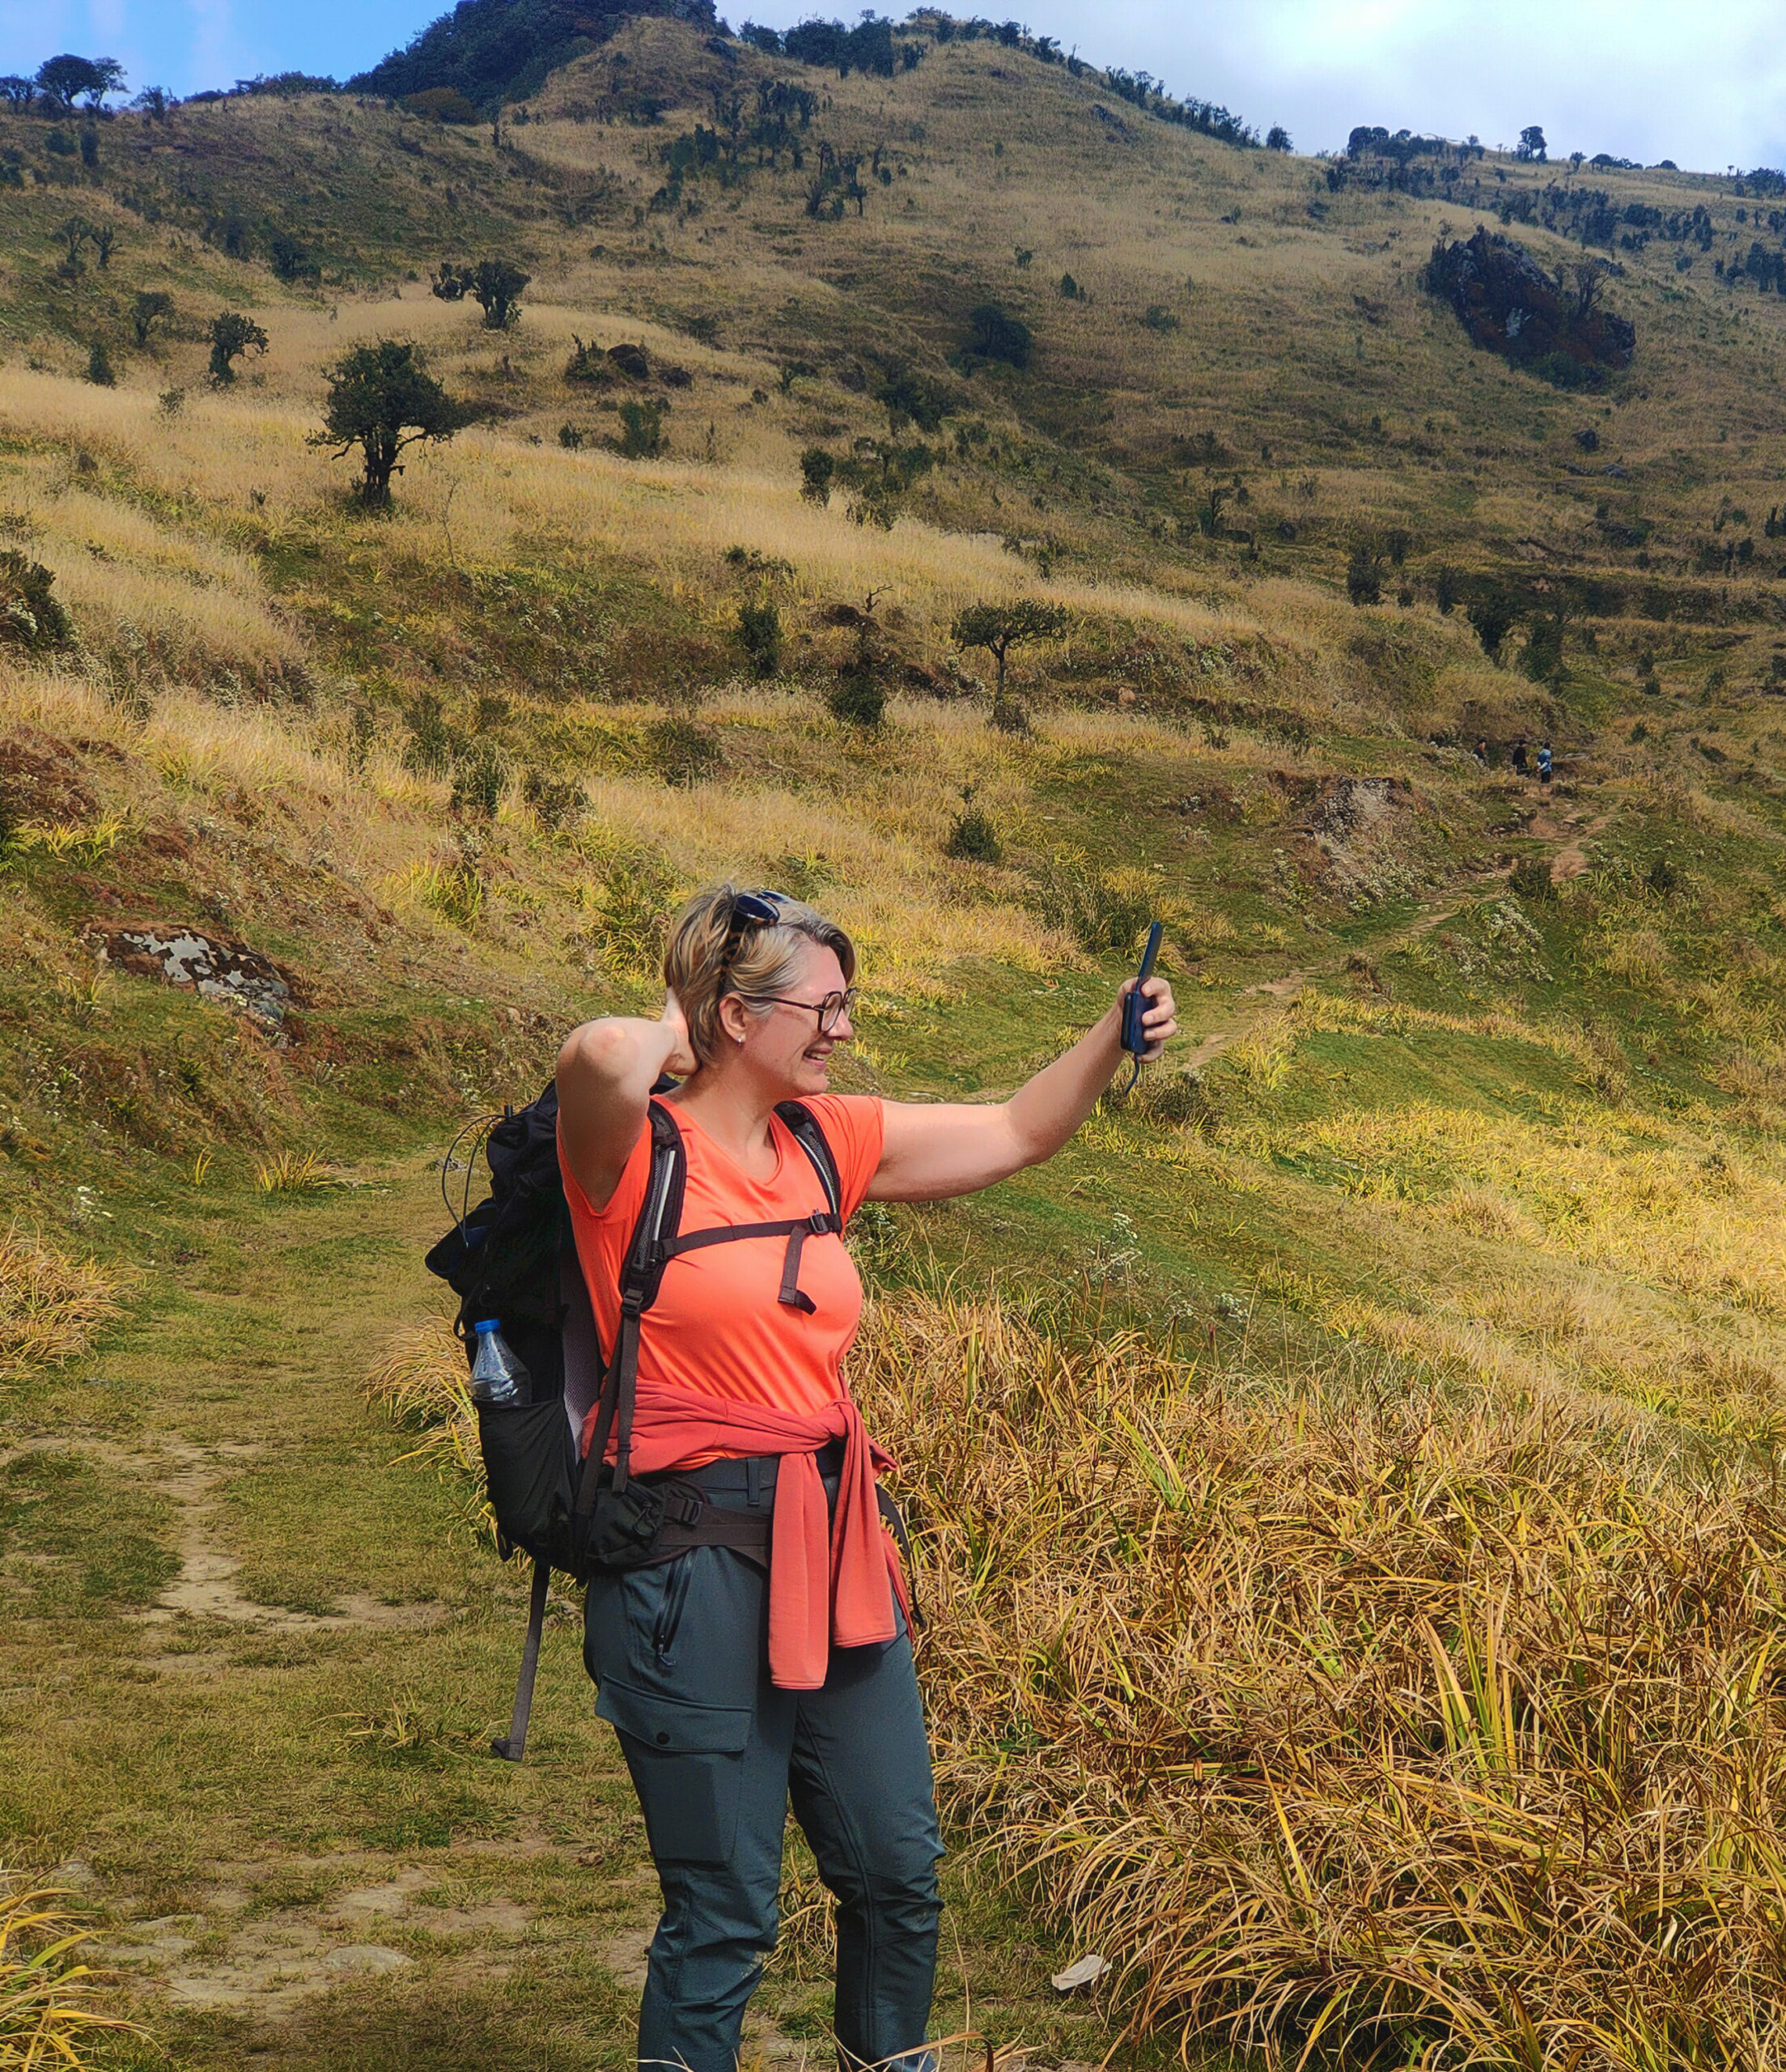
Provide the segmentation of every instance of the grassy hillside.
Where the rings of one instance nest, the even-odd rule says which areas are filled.
[[[1786,1386],[1786,680],[1770,439],[1785,298],[1712,271],[1773,228],[1773,201],[1673,173],[1470,160],[1442,202],[1169,124],[1031,53],[910,32],[923,54],[893,77],[842,79],[668,22],[636,21],[490,128],[442,125],[346,96],[192,105],[100,124],[92,164],[0,117],[22,184],[0,270],[0,1681],[22,1753],[0,1786],[0,1853],[21,1875],[60,1872],[158,2043],[113,2041],[115,2062],[459,2066],[468,2036],[542,2066],[625,2061],[626,1982],[649,1895],[611,1741],[588,1717],[568,1609],[549,1642],[540,1764],[520,1774],[478,1760],[501,1722],[519,1598],[477,1531],[420,1255],[452,1132],[486,1108],[530,1096],[578,1017],[651,1000],[664,912],[723,872],[821,899],[859,937],[868,988],[844,1076],[896,1098],[995,1096],[1101,1011],[1149,914],[1165,919],[1189,1036],[1050,1167],[949,1208],[864,1216],[855,1238],[876,1303],[858,1378],[899,1432],[940,1630],[927,1645],[961,1925],[943,2019],[1052,2066],[1226,2036],[1763,2065],[1775,2049],[1776,1454]],[[1474,349],[1415,278],[1439,231],[1504,209],[1546,267],[1575,263],[1606,190],[1622,270],[1601,292],[1638,327],[1629,371],[1567,393]],[[328,367],[388,335],[482,410],[481,421],[406,458],[388,516],[314,437]],[[823,1913],[795,1861],[790,1947],[753,2044],[768,2058],[817,2052]],[[991,724],[991,662],[953,640],[974,602],[1035,598],[1067,614],[1059,636],[1014,651],[1009,725]],[[141,947],[196,931],[263,987],[261,1012],[176,988]],[[440,261],[517,255],[532,277],[518,325],[438,299]],[[1105,1998],[1064,2002],[1045,1985],[1094,1942],[1118,1966]],[[206,379],[210,321],[248,312],[269,347]],[[1033,333],[1026,367],[966,351],[983,304]],[[1558,746],[1558,783],[1511,767],[1521,732]],[[1470,618],[1499,596],[1512,617],[1497,664]],[[1466,1906],[1432,1866],[1493,1862]],[[802,456],[831,457],[829,499],[803,491]],[[887,698],[868,726],[839,704],[866,681]],[[134,344],[132,312],[151,292],[172,309]]]

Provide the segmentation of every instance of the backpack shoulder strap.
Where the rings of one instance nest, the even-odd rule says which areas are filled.
[[[664,1104],[653,1098],[647,1110],[651,1145],[644,1199],[625,1257],[620,1280],[621,1316],[604,1380],[594,1432],[584,1463],[577,1507],[585,1510],[593,1503],[596,1475],[605,1455],[611,1431],[617,1441],[615,1487],[625,1490],[634,1403],[640,1318],[656,1299],[671,1245],[679,1231],[686,1176],[686,1151],[679,1126]]]
[[[834,1154],[818,1119],[803,1102],[792,1100],[778,1104],[775,1111],[813,1166],[825,1192],[832,1216],[842,1217],[841,1181]]]

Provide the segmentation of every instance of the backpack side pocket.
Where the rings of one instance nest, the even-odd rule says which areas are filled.
[[[571,1523],[578,1467],[575,1443],[562,1400],[554,1396],[528,1405],[477,1405],[480,1439],[489,1497],[505,1556],[516,1548],[574,1576],[583,1573],[576,1558]]]

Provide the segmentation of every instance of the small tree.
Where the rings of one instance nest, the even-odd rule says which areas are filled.
[[[1499,664],[1502,644],[1517,616],[1512,602],[1504,592],[1495,588],[1467,603],[1466,614],[1476,633],[1486,657]]]
[[[0,100],[15,111],[28,111],[36,94],[37,90],[33,79],[19,74],[0,75]]]
[[[1071,614],[1063,607],[1038,600],[1027,599],[1005,605],[976,604],[961,613],[952,625],[952,638],[959,647],[986,648],[994,657],[997,670],[992,720],[998,725],[1009,725],[1015,715],[1006,696],[1007,663],[1011,649],[1029,642],[1059,637],[1071,624]]]
[[[614,450],[624,457],[634,459],[653,459],[660,457],[668,449],[668,436],[663,422],[668,405],[660,399],[624,401],[618,408],[622,431],[618,439],[611,443]]]
[[[146,349],[154,325],[172,316],[176,307],[171,294],[159,291],[145,291],[138,293],[135,299],[132,316],[135,342],[139,349]]]
[[[1273,125],[1269,131],[1266,141],[1266,149],[1275,151],[1288,152],[1292,149],[1292,138],[1287,129],[1280,125]]]
[[[978,788],[970,783],[961,789],[964,812],[953,818],[944,853],[950,859],[996,864],[1003,861],[1003,849],[994,824],[984,811],[973,805]]]
[[[350,350],[328,373],[329,393],[323,431],[312,435],[312,444],[335,448],[334,457],[343,457],[357,444],[362,450],[364,468],[359,500],[370,509],[388,507],[392,474],[401,471],[400,456],[409,446],[423,441],[443,442],[475,418],[472,408],[450,396],[426,370],[413,342],[382,340]]]
[[[1529,624],[1525,646],[1521,660],[1524,673],[1534,681],[1554,685],[1564,673],[1564,614],[1560,606],[1552,614],[1534,614]]]
[[[470,267],[443,261],[431,280],[431,292],[440,299],[456,301],[470,295],[484,309],[486,328],[503,330],[518,321],[520,297],[530,283],[531,276],[507,260],[487,258]]]
[[[244,353],[251,350],[264,355],[270,343],[265,330],[241,312],[227,311],[218,314],[210,328],[210,375],[214,386],[231,385],[235,379],[234,362]]]
[[[73,277],[83,270],[80,255],[83,247],[95,237],[95,226],[83,216],[75,215],[66,219],[57,227],[55,235],[66,248],[66,257],[59,270],[65,277]]]
[[[1361,544],[1353,549],[1347,565],[1347,587],[1349,601],[1355,607],[1377,605],[1381,601],[1378,556],[1367,546]]]
[[[118,233],[116,225],[102,223],[92,226],[91,240],[97,254],[99,265],[102,270],[108,269],[111,255],[117,244]]]
[[[92,384],[108,387],[116,385],[117,376],[110,361],[107,347],[103,341],[95,341],[90,349],[87,379]]]
[[[1541,163],[1547,162],[1547,146],[1542,125],[1534,125],[1522,128],[1516,155],[1521,161],[1534,161]]]
[[[800,457],[803,499],[823,507],[828,504],[836,466],[835,457],[822,447],[814,445],[804,450]]]
[[[976,306],[969,314],[969,336],[967,350],[974,355],[1003,362],[1020,371],[1029,367],[1033,340],[1027,325],[1008,314],[998,304],[988,303]]]
[[[269,243],[269,262],[277,278],[288,283],[320,278],[320,269],[306,245],[287,230],[274,231]]]
[[[149,121],[166,123],[176,103],[174,96],[166,87],[149,86],[139,91],[130,104]]]

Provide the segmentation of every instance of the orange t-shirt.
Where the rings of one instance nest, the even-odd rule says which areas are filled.
[[[841,1365],[858,1328],[863,1301],[860,1280],[841,1235],[807,1238],[800,1262],[800,1287],[814,1305],[812,1314],[778,1301],[787,1239],[766,1237],[716,1245],[674,1257],[665,1268],[657,1298],[640,1323],[638,1377],[692,1392],[808,1416],[846,1395]],[[685,1109],[665,1103],[683,1132],[687,1165],[681,1234],[726,1225],[783,1221],[825,1210],[829,1204],[814,1166],[778,1117],[770,1118],[778,1164],[771,1178],[760,1182],[746,1174]],[[596,1211],[559,1153],[579,1257],[605,1348],[611,1352],[620,1318],[620,1272],[644,1198],[651,1160],[651,1128],[646,1123],[608,1206]],[[875,1098],[825,1095],[806,1102],[823,1130],[837,1165],[844,1220],[860,1205],[880,1161],[885,1129],[881,1102]]]

